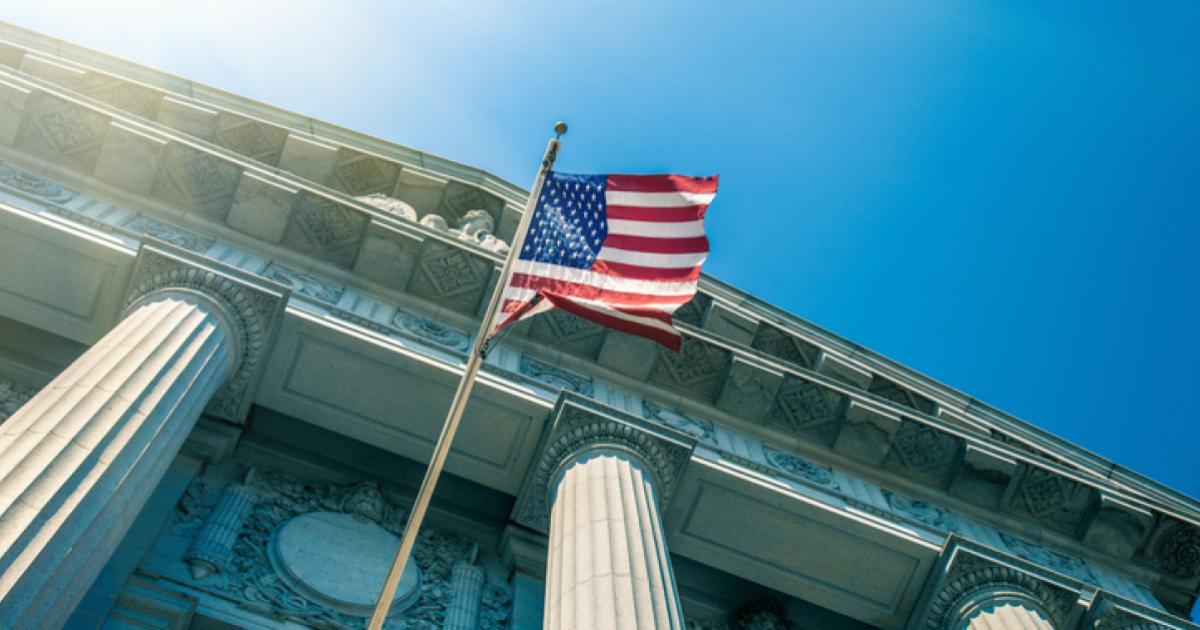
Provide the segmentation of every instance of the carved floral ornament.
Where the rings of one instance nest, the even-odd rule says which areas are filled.
[[[1200,577],[1200,528],[1177,521],[1172,521],[1163,528],[1154,545],[1154,556],[1164,573],[1174,578],[1187,579]]]
[[[250,472],[242,483],[231,483],[218,492],[205,477],[194,482],[177,507],[169,532],[190,539],[189,549],[179,560],[189,565],[190,572],[164,572],[168,579],[182,581],[192,589],[237,602],[238,606],[274,619],[295,622],[307,627],[352,629],[364,627],[402,531],[406,511],[393,503],[380,485],[373,482],[345,484],[304,481],[270,470]],[[411,563],[402,578],[385,629],[441,628],[456,587],[452,582],[455,565],[473,564],[479,545],[464,536],[426,527],[420,534]],[[505,627],[511,595],[506,584],[488,582],[483,586],[477,626],[482,630],[498,630]],[[228,511],[230,494],[240,508]],[[195,564],[203,562],[207,570],[196,573]]]
[[[667,427],[658,426],[587,399],[563,391],[549,421],[536,458],[514,509],[514,518],[522,524],[544,532],[548,529],[550,505],[556,481],[564,465],[577,456],[595,449],[611,449],[633,454],[652,476],[660,505],[666,505],[684,470],[696,442],[695,438]]]

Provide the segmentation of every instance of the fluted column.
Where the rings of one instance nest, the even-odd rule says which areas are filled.
[[[443,626],[443,630],[473,630],[477,627],[485,575],[481,568],[468,562],[459,562],[452,567],[450,586],[452,597],[447,607]]]
[[[167,288],[146,295],[134,302],[121,322],[0,427],[0,628],[55,627],[61,624],[98,573],[153,490],[212,395],[235,370],[240,350],[236,317],[226,303],[198,291]]]
[[[223,571],[229,561],[235,541],[240,533],[245,519],[254,508],[255,498],[254,492],[244,484],[236,483],[228,486],[224,489],[216,505],[184,555],[184,560],[189,566],[193,579],[200,580],[213,573]]]
[[[984,592],[968,600],[957,612],[956,618],[949,627],[953,630],[1055,630],[1054,624],[1030,601],[1011,597],[997,596]]]
[[[595,448],[572,457],[561,472],[551,507],[545,619],[546,628],[566,630],[596,630],[614,628],[659,629],[683,628],[680,605],[659,514],[655,485],[644,463],[627,451]]]

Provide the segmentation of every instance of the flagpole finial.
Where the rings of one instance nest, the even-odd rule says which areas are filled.
[[[554,126],[554,130],[556,134],[556,137],[560,137],[566,133],[568,129],[566,122],[561,120],[556,122]]]

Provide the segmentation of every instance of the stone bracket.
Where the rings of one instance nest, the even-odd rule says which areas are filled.
[[[210,295],[227,306],[234,315],[241,354],[234,372],[208,404],[205,414],[237,423],[244,421],[281,322],[291,290],[279,284],[203,257],[195,253],[146,236],[141,246],[128,285],[127,306],[143,296],[160,289],[177,288],[191,289]]]
[[[550,494],[559,465],[573,455],[592,448],[612,448],[632,452],[645,464],[655,481],[658,500],[664,509],[682,477],[696,443],[696,438],[671,428],[655,424],[579,395],[562,391],[547,421],[538,447],[517,497],[511,517],[514,522],[543,533],[549,532]]]

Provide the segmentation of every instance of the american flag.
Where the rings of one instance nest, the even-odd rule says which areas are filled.
[[[585,175],[550,172],[546,177],[524,241],[503,294],[501,308],[492,330],[493,334],[506,325],[556,307],[602,325],[648,338],[678,352],[682,340],[670,317],[678,307],[691,300],[696,292],[701,266],[710,250],[703,223],[704,215],[718,188],[717,176],[699,178],[674,175]]]

